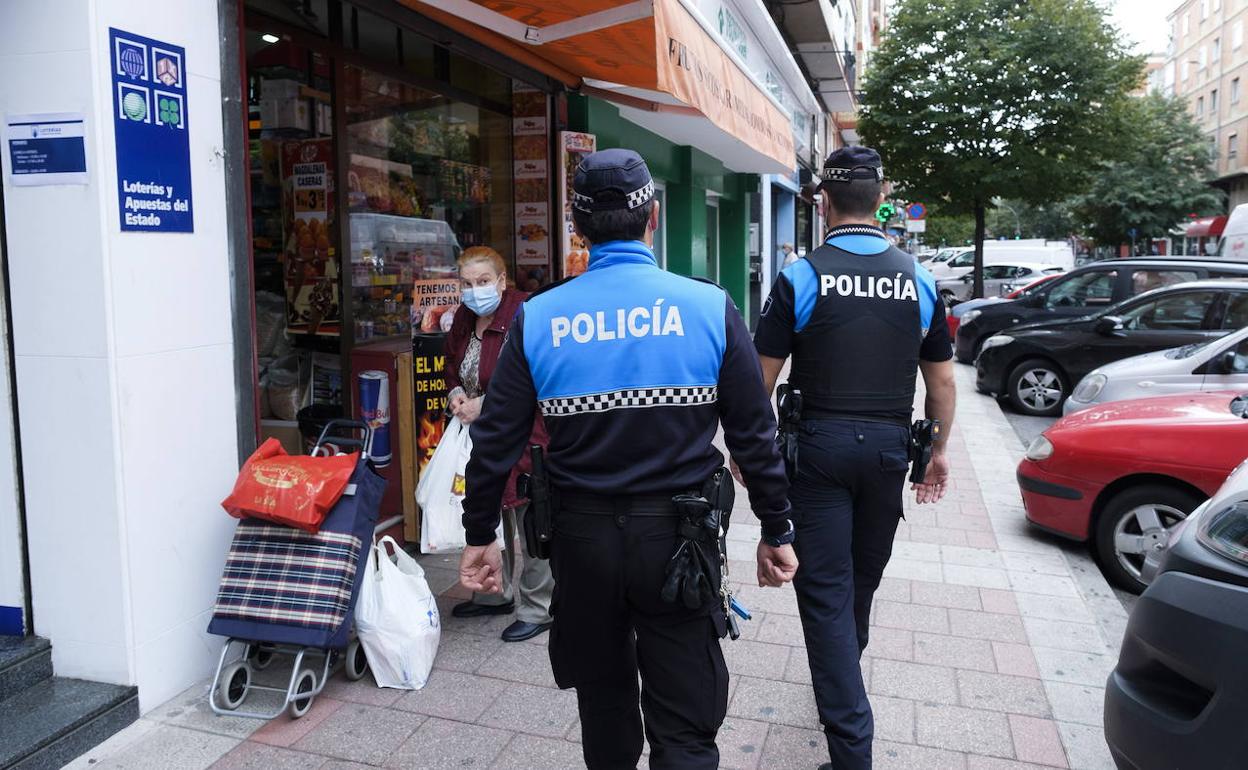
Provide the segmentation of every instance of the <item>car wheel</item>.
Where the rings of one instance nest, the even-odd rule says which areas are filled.
[[[1146,556],[1151,550],[1163,547],[1168,541],[1172,529],[1200,504],[1201,500],[1190,492],[1164,485],[1150,484],[1130,488],[1119,493],[1108,502],[1097,521],[1093,545],[1103,572],[1113,583],[1135,594],[1141,593],[1147,585],[1141,581],[1141,571]]]
[[[1006,380],[1006,396],[1016,410],[1026,415],[1039,416],[1051,416],[1060,414],[1062,404],[1069,393],[1069,387],[1064,374],[1058,366],[1041,359],[1029,359],[1019,364],[1012,369]]]

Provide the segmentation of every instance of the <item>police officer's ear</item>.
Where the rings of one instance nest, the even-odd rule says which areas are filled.
[[[648,224],[648,228],[650,232],[657,232],[661,220],[660,217],[660,201],[656,198],[651,201],[651,209]]]

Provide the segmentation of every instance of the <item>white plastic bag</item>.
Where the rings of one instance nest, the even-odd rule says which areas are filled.
[[[392,537],[384,537],[370,548],[355,614],[356,630],[375,680],[380,687],[419,689],[425,685],[433,665],[440,639],[440,620],[438,608],[419,564],[399,547]]]
[[[462,523],[463,503],[466,492],[465,473],[472,450],[472,443],[468,427],[456,417],[452,417],[432,457],[421,474],[416,491],[416,500],[422,512],[421,541],[421,553],[443,553],[460,551],[466,547],[465,531]],[[500,520],[497,539],[504,548],[502,527]]]

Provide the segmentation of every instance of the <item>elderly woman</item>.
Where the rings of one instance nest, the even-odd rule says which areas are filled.
[[[458,260],[463,299],[455,315],[445,346],[449,410],[467,426],[478,417],[509,326],[527,294],[508,286],[505,263],[494,249],[480,246],[466,249]],[[515,570],[517,533],[523,531],[521,523],[528,503],[517,496],[516,477],[529,468],[527,452],[512,473],[504,493],[502,517],[506,547],[504,554],[504,590],[497,594],[475,594],[471,600],[457,605],[451,611],[456,618],[517,613],[517,619],[502,632],[502,640],[509,642],[523,641],[547,631],[551,623],[550,607],[554,584],[549,561],[524,556],[518,586],[511,585]],[[548,440],[539,414],[530,442],[545,446]],[[514,598],[519,593],[518,609]]]

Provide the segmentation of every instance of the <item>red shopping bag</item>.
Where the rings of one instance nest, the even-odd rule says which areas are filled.
[[[343,494],[359,460],[359,453],[326,457],[296,456],[288,455],[276,438],[268,438],[244,464],[231,494],[222,503],[223,508],[234,518],[254,517],[316,533],[327,514]]]

